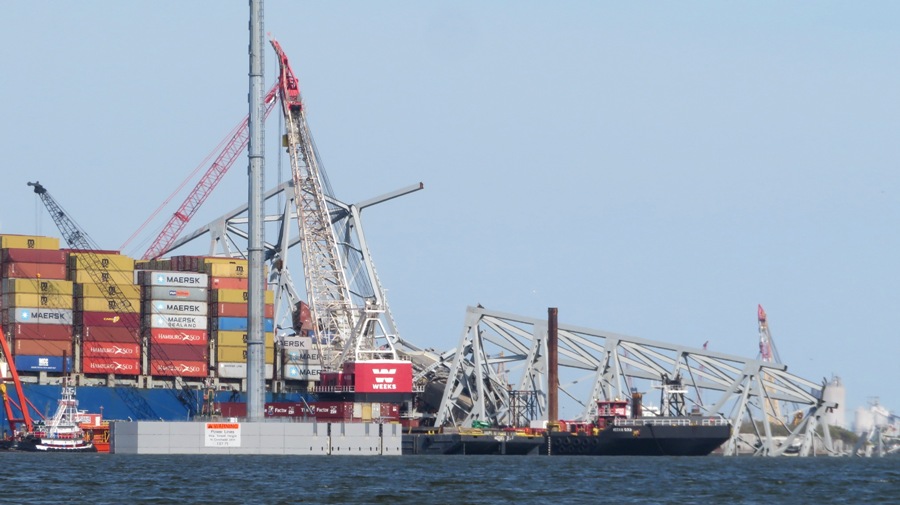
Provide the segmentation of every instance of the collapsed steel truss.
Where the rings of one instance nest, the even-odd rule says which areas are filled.
[[[383,309],[378,312],[382,327],[395,345],[402,349],[419,350],[415,346],[402,342],[372,260],[364,232],[361,217],[362,209],[423,189],[423,184],[419,183],[354,204],[348,204],[326,195],[330,221],[338,240],[337,244],[349,286],[351,305],[361,318],[366,305],[376,305]],[[275,324],[277,328],[288,329],[292,327],[292,310],[297,302],[305,298],[296,288],[288,264],[290,249],[301,243],[302,237],[291,232],[299,227],[290,223],[298,218],[293,181],[285,181],[264,194],[265,202],[278,197],[284,198],[284,205],[278,212],[264,216],[264,224],[277,228],[277,238],[273,241],[265,241],[263,245],[267,262],[270,266],[268,283],[275,290]],[[246,241],[249,235],[247,228],[247,205],[242,205],[177,240],[164,254],[175,250],[206,235],[209,241],[208,254],[232,257],[246,257]]]
[[[823,414],[837,404],[820,400],[823,386],[788,373],[785,365],[581,327],[559,324],[559,397],[567,396],[578,408],[577,419],[592,419],[596,401],[629,398],[633,390],[644,393],[646,414],[652,390],[661,389],[664,382],[679,377],[683,385],[685,405],[660,405],[659,415],[684,414],[724,417],[736,428],[724,448],[725,455],[735,455],[738,451],[771,456],[794,452],[804,455],[814,454],[814,445],[833,454],[829,429],[822,422]],[[457,347],[443,356],[439,364],[421,374],[435,374],[437,367],[443,367],[446,386],[435,416],[435,426],[469,426],[476,421],[509,426],[520,426],[533,419],[524,418],[520,399],[533,397],[539,419],[547,419],[547,321],[488,310],[479,306],[467,308],[463,332]],[[777,421],[764,414],[772,401],[791,408],[793,419]],[[740,433],[742,424],[750,427],[750,433]]]

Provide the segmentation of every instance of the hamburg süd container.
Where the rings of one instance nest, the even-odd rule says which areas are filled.
[[[188,361],[201,361],[206,362],[208,358],[208,345],[198,345],[160,344],[149,345],[149,352],[151,360]]]
[[[195,377],[204,377],[208,376],[208,364],[204,361],[175,361],[165,360],[163,361],[150,359],[150,371],[151,375],[168,376]]]
[[[96,357],[84,356],[82,360],[82,373],[91,374],[140,375],[141,371],[140,359],[109,356],[107,357]]]
[[[156,344],[171,345],[201,345],[206,346],[208,343],[208,334],[206,330],[173,329],[149,329],[149,341],[151,346]]]
[[[29,278],[52,279],[67,280],[67,274],[65,265],[61,264],[38,263],[4,262],[0,268],[0,275],[4,278]]]
[[[115,357],[141,359],[141,347],[139,343],[135,342],[84,342],[82,345],[82,355],[86,357]]]

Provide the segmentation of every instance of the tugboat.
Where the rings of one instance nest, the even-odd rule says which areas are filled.
[[[14,448],[19,451],[42,452],[98,452],[90,437],[86,434],[80,424],[79,419],[85,413],[77,410],[78,402],[75,396],[75,388],[69,386],[64,382],[61,395],[56,412],[51,419],[35,421],[32,432],[26,433],[16,441]]]

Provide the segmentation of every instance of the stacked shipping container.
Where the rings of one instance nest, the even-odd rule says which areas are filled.
[[[144,332],[148,345],[150,375],[163,376],[208,377],[207,290],[207,275],[200,273],[161,271],[138,271],[138,280],[143,292],[143,304],[142,315]]]
[[[247,277],[249,270],[247,261],[223,258],[197,258],[195,267],[209,274],[210,298],[210,334],[215,346],[214,365],[220,378],[246,378],[248,322],[248,291],[249,283]],[[274,295],[268,289],[265,293],[264,309],[265,377],[272,378],[274,374]]]
[[[71,369],[72,343],[72,283],[66,280],[66,253],[59,249],[59,240],[54,238],[19,235],[2,235],[0,239],[0,282],[2,289],[0,300],[3,328],[10,342],[18,370],[36,372],[60,372]]]
[[[76,335],[81,335],[81,372],[87,374],[111,374],[127,376],[136,376],[142,373],[142,351],[139,331],[140,291],[133,281],[134,273],[134,260],[115,251],[99,251],[85,252],[71,251],[68,257],[68,276],[74,283]]]

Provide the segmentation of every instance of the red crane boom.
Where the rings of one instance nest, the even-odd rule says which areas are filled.
[[[221,152],[195,187],[176,211],[171,217],[163,229],[143,255],[142,259],[154,259],[165,253],[178,237],[187,224],[246,147],[249,140],[248,115],[238,127]],[[277,102],[276,98],[280,83],[276,82],[274,86],[269,90],[265,98],[266,109],[264,117],[268,117]]]

